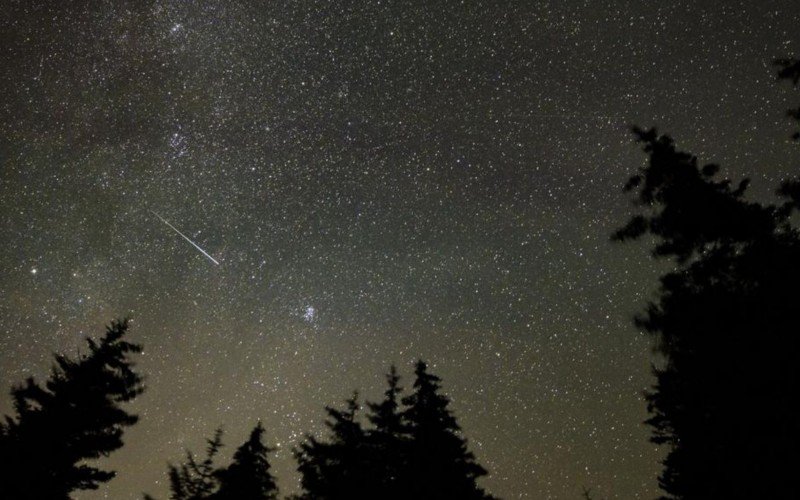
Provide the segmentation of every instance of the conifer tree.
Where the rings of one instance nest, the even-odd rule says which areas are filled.
[[[384,393],[384,399],[378,403],[367,403],[371,412],[368,416],[368,420],[374,425],[374,432],[392,436],[400,435],[404,429],[402,418],[402,414],[399,410],[400,406],[399,394],[403,391],[399,384],[400,378],[394,365],[392,365],[389,372],[386,377],[388,387]]]
[[[264,432],[263,425],[259,422],[252,431],[247,441],[236,450],[232,462],[227,468],[219,470],[216,475],[220,485],[217,493],[213,496],[214,500],[269,500],[277,498],[278,490],[273,475],[269,472],[270,466],[267,456],[273,450],[263,444],[262,439]]]
[[[368,451],[371,457],[368,461],[370,469],[370,487],[380,498],[389,499],[407,498],[409,494],[407,472],[408,464],[409,442],[400,405],[400,396],[402,389],[399,384],[400,378],[393,364],[386,378],[388,387],[384,393],[384,399],[377,403],[368,403],[369,413],[367,417],[373,428],[367,431]]]
[[[135,370],[129,355],[141,352],[141,347],[123,340],[129,325],[128,320],[112,322],[99,342],[87,338],[89,353],[74,360],[60,354],[55,357],[56,363],[43,388],[31,377],[23,385],[11,389],[16,416],[6,416],[0,427],[0,484],[3,497],[18,499],[67,499],[73,491],[94,489],[115,477],[115,472],[97,468],[92,461],[108,455],[122,446],[124,429],[135,424],[139,417],[124,410],[121,404],[132,400],[143,391],[142,378]]]
[[[295,451],[304,492],[301,498],[332,500],[356,498],[369,498],[368,492],[370,480],[368,470],[368,453],[366,445],[366,433],[357,419],[359,406],[356,392],[346,403],[346,408],[342,410],[326,407],[329,419],[325,422],[330,431],[329,441],[320,441],[309,434]]]
[[[475,482],[478,478],[487,474],[468,450],[455,418],[449,408],[449,399],[440,393],[440,378],[427,372],[426,364],[421,361],[416,364],[416,380],[413,393],[404,399],[400,397],[402,390],[396,370],[393,366],[386,377],[388,386],[381,402],[368,404],[369,412],[366,419],[373,425],[367,428],[362,427],[357,417],[358,405],[356,396],[348,400],[345,410],[326,408],[329,418],[326,422],[331,434],[325,442],[309,435],[295,451],[303,492],[298,499],[454,499],[491,499]]]
[[[171,500],[203,500],[212,498],[219,488],[219,482],[217,476],[218,470],[214,465],[214,460],[222,445],[222,429],[216,429],[213,438],[207,440],[206,457],[199,463],[192,452],[186,450],[186,462],[176,466],[168,464],[168,472],[171,494]]]
[[[412,492],[410,498],[427,499],[455,498],[464,499],[477,499],[490,498],[476,483],[477,479],[487,474],[486,470],[477,463],[473,454],[468,451],[466,441],[460,434],[460,428],[449,407],[449,399],[440,393],[440,378],[428,372],[427,365],[421,360],[416,363],[415,373],[414,392],[402,401],[408,407],[402,412],[411,442],[409,455],[408,484]]]
[[[792,478],[796,469],[796,445],[800,432],[800,424],[794,411],[796,388],[800,379],[796,361],[799,348],[797,329],[797,284],[800,280],[800,236],[789,218],[800,202],[800,183],[794,180],[784,182],[778,193],[790,199],[781,205],[760,204],[746,199],[747,178],[733,187],[730,181],[716,178],[720,168],[713,164],[701,166],[695,156],[677,149],[672,139],[653,130],[634,130],[650,160],[629,181],[625,190],[637,192],[635,199],[641,211],[613,236],[617,240],[637,239],[647,234],[654,238],[653,256],[672,260],[675,268],[661,277],[658,296],[636,320],[637,325],[654,336],[662,359],[654,369],[656,384],[647,396],[654,443],[666,445],[668,452],[659,481],[668,498],[795,498]],[[800,82],[800,67],[795,60],[784,61],[781,77]]]

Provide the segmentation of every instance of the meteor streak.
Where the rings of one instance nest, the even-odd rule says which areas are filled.
[[[159,218],[163,222],[177,233],[192,245],[198,250],[215,264],[219,266],[219,262],[215,259],[189,238],[178,230],[178,229],[169,222],[154,211],[150,211]]]

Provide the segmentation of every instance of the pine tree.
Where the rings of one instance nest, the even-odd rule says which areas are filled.
[[[409,442],[400,406],[400,396],[402,389],[399,384],[400,378],[393,364],[386,378],[388,387],[384,393],[384,399],[378,403],[368,403],[369,413],[367,417],[373,428],[367,432],[367,447],[371,458],[367,461],[370,468],[369,477],[371,481],[369,487],[379,498],[390,499],[407,498],[410,493],[408,489],[408,464]]]
[[[214,464],[214,460],[222,445],[222,429],[216,429],[213,438],[207,440],[206,456],[201,462],[197,462],[192,452],[186,450],[186,462],[176,466],[168,464],[168,472],[171,494],[171,500],[203,500],[212,498],[219,488],[219,482],[217,477],[218,471]]]
[[[491,498],[475,483],[477,479],[486,475],[487,471],[476,462],[473,454],[467,450],[466,440],[460,435],[460,428],[449,407],[449,399],[440,393],[440,378],[427,372],[427,365],[421,360],[416,363],[415,373],[414,392],[402,400],[407,407],[403,413],[410,439],[409,467],[407,480],[412,492],[410,498],[425,499],[440,499],[444,498],[475,499]]]
[[[135,424],[139,418],[124,410],[120,404],[131,401],[143,391],[142,379],[134,370],[130,355],[141,352],[141,347],[123,340],[129,325],[128,320],[112,322],[99,342],[87,338],[89,353],[74,360],[60,354],[55,357],[56,363],[44,388],[31,378],[22,385],[12,389],[15,417],[6,416],[0,428],[0,483],[5,498],[24,499],[67,499],[72,491],[94,489],[115,477],[115,472],[96,468],[90,461],[106,456],[121,447],[124,429]]]
[[[359,407],[356,392],[346,403],[346,408],[342,410],[326,407],[329,419],[325,422],[330,431],[329,441],[320,441],[309,434],[295,451],[295,457],[298,462],[298,470],[301,474],[301,481],[304,491],[300,498],[331,500],[371,497],[368,492],[370,482],[368,462],[369,455],[366,446],[366,433],[356,418]]]
[[[404,429],[401,412],[399,410],[400,405],[399,396],[403,389],[399,385],[400,378],[394,365],[392,365],[389,372],[386,377],[388,387],[384,394],[384,399],[379,403],[367,403],[371,412],[368,418],[375,428],[374,432],[390,436],[395,436],[401,434]]]
[[[264,445],[262,441],[264,429],[260,421],[252,431],[248,440],[237,449],[233,457],[233,461],[227,468],[217,471],[216,476],[220,485],[218,492],[213,496],[213,500],[269,500],[277,498],[278,490],[274,478],[269,471],[270,467],[267,456],[273,450]]]

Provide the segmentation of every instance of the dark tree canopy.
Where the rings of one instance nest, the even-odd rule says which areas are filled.
[[[699,165],[696,157],[678,150],[671,139],[652,130],[634,130],[650,161],[627,183],[626,190],[634,191],[642,212],[613,236],[618,240],[635,239],[647,234],[655,238],[654,256],[673,259],[676,267],[661,278],[658,296],[635,322],[654,336],[663,360],[654,370],[657,382],[647,396],[654,442],[669,447],[660,483],[668,498],[796,498],[792,479],[797,466],[796,449],[800,424],[793,409],[800,375],[798,368],[798,284],[800,280],[800,239],[789,218],[796,203],[796,182],[785,182],[779,192],[790,199],[781,205],[766,205],[746,200],[746,179],[734,187],[729,180],[717,180],[717,165]],[[797,62],[785,66],[784,76],[799,80]]]
[[[387,388],[384,394],[384,399],[378,403],[367,403],[370,410],[368,419],[373,425],[375,429],[372,433],[383,435],[386,437],[400,435],[404,429],[402,415],[399,410],[400,406],[400,396],[402,389],[399,384],[400,378],[396,371],[396,367],[392,365],[389,372],[386,376],[387,384]]]
[[[800,59],[796,58],[788,58],[784,59],[779,59],[774,62],[780,67],[778,78],[788,80],[796,87],[800,84]],[[787,115],[800,122],[800,107],[787,111]],[[800,132],[795,132],[792,137],[796,140],[800,139]]]
[[[476,480],[488,472],[476,462],[473,454],[467,450],[466,440],[460,435],[460,428],[449,407],[449,399],[441,393],[440,378],[428,372],[426,364],[421,360],[416,363],[415,372],[414,392],[402,401],[407,406],[403,413],[411,443],[409,461],[410,486],[412,487],[412,498],[449,498],[472,499],[488,498],[485,492],[477,486]]]
[[[367,419],[373,426],[364,429],[357,417],[359,406],[355,397],[349,399],[345,410],[327,408],[330,437],[324,442],[309,435],[296,451],[304,492],[300,498],[328,499],[367,498],[397,499],[490,498],[475,482],[486,473],[468,450],[456,420],[448,408],[449,400],[441,393],[440,378],[427,372],[426,364],[421,361],[417,364],[414,392],[402,400],[399,378],[393,366],[387,376],[387,387],[382,402],[368,404],[369,412]]]
[[[390,367],[390,372],[386,375],[387,387],[382,401],[375,403],[368,403],[369,412],[367,418],[373,427],[367,434],[367,444],[369,452],[374,457],[370,462],[370,474],[373,490],[383,495],[384,498],[393,499],[407,498],[408,472],[408,464],[410,448],[410,439],[407,433],[407,428],[401,409],[401,394],[403,389],[399,384],[400,378],[394,365]]]
[[[172,500],[271,500],[277,498],[278,490],[274,477],[269,471],[271,467],[268,461],[268,454],[274,450],[263,444],[264,429],[260,421],[250,433],[249,437],[234,453],[231,464],[226,467],[216,467],[214,461],[222,445],[222,430],[218,428],[212,439],[207,440],[206,457],[199,463],[192,453],[187,450],[185,462],[179,465],[169,465],[168,472]]]
[[[357,419],[359,407],[356,393],[346,401],[346,408],[342,410],[331,407],[326,407],[329,419],[325,422],[330,432],[329,441],[321,441],[309,435],[294,452],[297,461],[304,493],[300,498],[328,499],[366,498],[372,482],[368,471],[370,466],[368,448],[366,444],[366,433]]]
[[[216,474],[217,470],[214,464],[214,460],[222,445],[222,429],[217,429],[213,437],[207,440],[206,455],[202,461],[198,462],[193,453],[186,450],[186,462],[176,466],[171,464],[167,467],[172,500],[202,500],[211,498],[212,494],[216,492],[218,485]]]
[[[274,450],[264,445],[262,440],[264,429],[260,421],[252,431],[247,441],[240,446],[234,454],[232,463],[226,468],[218,471],[216,475],[220,485],[219,489],[213,499],[217,500],[269,500],[277,498],[278,490],[273,475],[269,472],[270,466],[267,455]]]
[[[129,324],[128,320],[112,322],[99,342],[87,338],[89,353],[74,360],[58,354],[50,376],[43,387],[31,378],[11,391],[16,415],[6,417],[0,428],[0,483],[4,497],[19,499],[67,499],[73,491],[94,489],[115,477],[115,472],[97,468],[92,461],[108,455],[121,447],[124,429],[136,423],[138,418],[124,410],[121,404],[132,400],[143,391],[142,379],[134,370],[130,355],[141,351],[141,347],[123,340]]]

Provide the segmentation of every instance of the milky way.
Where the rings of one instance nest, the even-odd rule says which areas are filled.
[[[424,357],[440,377],[477,459],[491,472],[481,485],[503,498],[578,498],[585,486],[603,498],[653,498],[661,453],[648,440],[642,392],[652,383],[650,343],[630,321],[654,290],[659,272],[643,246],[610,244],[609,236],[633,211],[620,186],[644,159],[631,140],[629,125],[658,126],[705,161],[720,162],[726,175],[752,177],[754,196],[768,196],[799,160],[784,111],[799,99],[776,81],[772,59],[800,53],[800,10],[794,1],[633,1],[175,1],[59,2],[0,0],[0,387],[48,374],[52,351],[75,353],[113,317],[134,316],[133,338],[146,346],[139,365],[149,390],[132,406],[142,417],[107,463],[121,472],[107,487],[79,498],[140,498],[143,491],[166,498],[166,462],[180,460],[185,448],[199,449],[217,426],[224,425],[228,453],[261,418],[269,443],[279,447],[273,461],[284,494],[298,488],[290,449],[305,432],[322,432],[325,404],[338,403],[358,388],[366,398],[378,398],[390,363],[408,378],[413,360]],[[153,208],[222,264],[213,263],[153,218]],[[10,398],[3,397],[0,412],[11,412]]]

